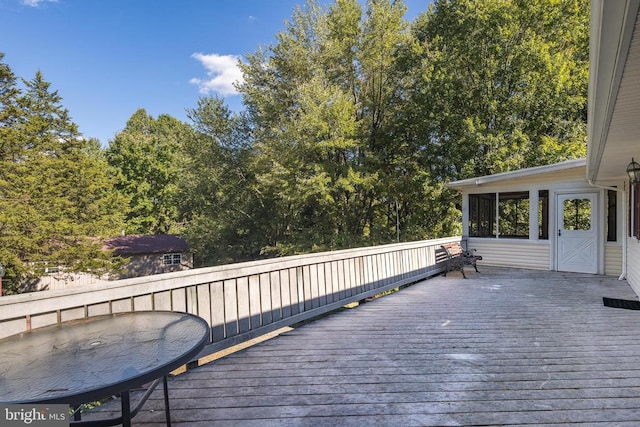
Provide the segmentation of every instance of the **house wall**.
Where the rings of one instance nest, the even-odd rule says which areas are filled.
[[[617,244],[609,244],[609,243],[605,245],[604,272],[605,276],[606,275],[618,276],[622,274],[622,249],[621,245]]]
[[[157,254],[151,254],[135,255],[131,256],[129,263],[127,264],[125,273],[120,275],[120,279],[139,277],[156,274],[173,272],[185,270],[193,268],[193,257],[191,253],[182,253],[182,263],[179,265],[164,265],[163,260],[164,253]]]
[[[463,235],[468,235],[469,227],[468,195],[485,193],[529,191],[532,193],[532,207],[537,198],[536,193],[540,190],[549,190],[550,229],[555,228],[555,195],[560,192],[600,192],[601,190],[595,189],[586,182],[584,176],[584,168],[577,168],[568,170],[545,174],[532,177],[510,179],[493,183],[480,185],[473,187],[466,187],[461,189],[463,196]],[[529,240],[537,240],[537,222],[530,224],[532,238]],[[537,213],[532,212],[531,219],[537,218]]]
[[[549,246],[548,242],[531,242],[526,240],[504,239],[470,238],[466,241],[468,249],[476,249],[478,255],[484,257],[480,263],[482,265],[525,268],[540,270],[549,270]]]
[[[628,238],[627,243],[627,281],[634,290],[636,294],[640,295],[640,242],[634,238]]]
[[[483,258],[480,264],[510,267],[520,267],[544,270],[556,270],[556,233],[557,229],[556,206],[556,198],[558,194],[579,193],[597,193],[596,215],[599,231],[597,244],[599,252],[598,274],[620,275],[622,271],[622,240],[624,235],[623,212],[625,208],[622,193],[618,195],[617,204],[618,242],[606,242],[606,214],[607,190],[590,186],[585,179],[585,167],[518,178],[461,188],[463,195],[463,236],[469,236],[469,207],[468,198],[470,194],[529,191],[531,204],[530,221],[530,239],[484,238],[468,237],[469,248],[475,248]],[[539,190],[549,190],[549,240],[538,240],[538,223],[537,206]],[[611,182],[606,185],[615,186],[624,184]],[[638,268],[638,282],[640,290],[640,268]],[[636,259],[640,260],[640,248]]]

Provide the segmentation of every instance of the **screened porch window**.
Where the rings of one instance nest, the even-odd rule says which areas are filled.
[[[473,237],[496,237],[496,193],[486,193],[484,194],[473,194],[469,195],[469,235]]]
[[[515,192],[469,194],[469,236],[474,237],[494,237],[525,239],[529,238],[530,232],[530,219],[531,205],[528,191]],[[539,194],[538,207],[537,205],[539,229],[538,238],[544,240],[548,239],[549,197],[549,190],[540,190]]]
[[[498,224],[499,236],[507,238],[529,238],[529,215],[530,209],[529,196],[529,192],[521,192],[499,193],[499,213]]]

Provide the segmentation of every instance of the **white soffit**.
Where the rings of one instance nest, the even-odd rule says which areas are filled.
[[[638,28],[638,9],[640,1],[636,0],[621,1],[595,0],[592,5],[589,98],[589,132],[587,166],[587,179],[593,181],[624,179],[626,167],[633,157],[640,159],[640,34]]]

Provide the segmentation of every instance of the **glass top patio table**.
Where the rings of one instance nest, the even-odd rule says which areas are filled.
[[[165,376],[172,371],[195,358],[209,340],[209,325],[202,319],[191,314],[163,311],[144,311],[113,314],[74,320],[40,328],[8,337],[0,340],[0,404],[59,403],[75,406],[124,392]]]

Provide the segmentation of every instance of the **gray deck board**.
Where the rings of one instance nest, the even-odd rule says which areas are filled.
[[[468,281],[453,273],[445,277],[439,276],[352,309],[342,311],[170,379],[172,417],[174,426],[359,426],[522,425],[640,426],[640,311],[603,307],[602,296],[638,300],[625,282],[604,276],[490,268],[484,267],[480,273],[470,272]],[[165,425],[161,390],[157,390],[134,420],[134,425]],[[104,405],[88,417],[102,416],[118,409],[117,401]]]

